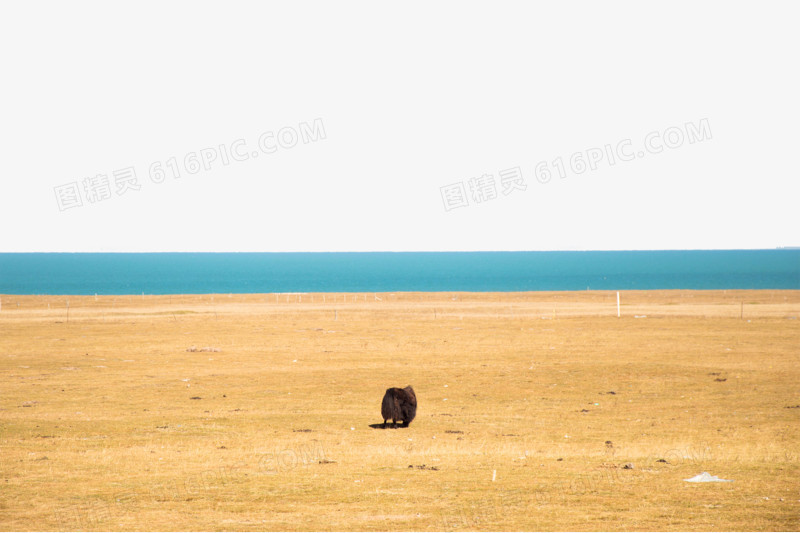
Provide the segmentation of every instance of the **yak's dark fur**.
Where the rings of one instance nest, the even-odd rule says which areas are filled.
[[[395,388],[391,388],[387,389],[382,402],[381,414],[384,420],[383,427],[385,428],[388,420],[392,420],[393,427],[397,427],[397,421],[402,419],[402,427],[407,427],[416,416],[417,401],[416,396],[412,387],[408,385],[405,389]]]

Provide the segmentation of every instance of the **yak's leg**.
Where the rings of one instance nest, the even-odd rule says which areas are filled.
[[[383,425],[383,429],[386,429],[387,421],[388,420],[384,420]]]
[[[392,427],[395,428],[397,428],[397,421],[396,419],[392,419],[393,423]]]

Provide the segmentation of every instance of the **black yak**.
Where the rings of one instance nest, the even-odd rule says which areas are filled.
[[[381,412],[384,420],[383,427],[386,428],[387,421],[391,419],[394,427],[397,427],[397,421],[402,419],[402,427],[408,427],[415,417],[416,413],[417,401],[413,388],[410,385],[403,389],[399,388],[391,388],[387,389],[382,402]]]

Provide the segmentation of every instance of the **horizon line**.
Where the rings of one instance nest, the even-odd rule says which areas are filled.
[[[0,254],[239,254],[279,254],[316,253],[320,254],[335,253],[482,253],[539,253],[562,252],[657,252],[662,251],[666,252],[673,251],[760,251],[783,250],[800,250],[800,246],[780,246],[767,248],[668,248],[616,249],[551,249],[543,250],[521,249],[466,250],[321,250],[246,251],[149,251],[0,251]]]

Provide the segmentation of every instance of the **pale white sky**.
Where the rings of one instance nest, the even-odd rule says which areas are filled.
[[[800,132],[798,3],[484,2],[363,2],[128,2],[19,2],[0,6],[0,251],[330,251],[765,248],[800,244],[797,217]]]

